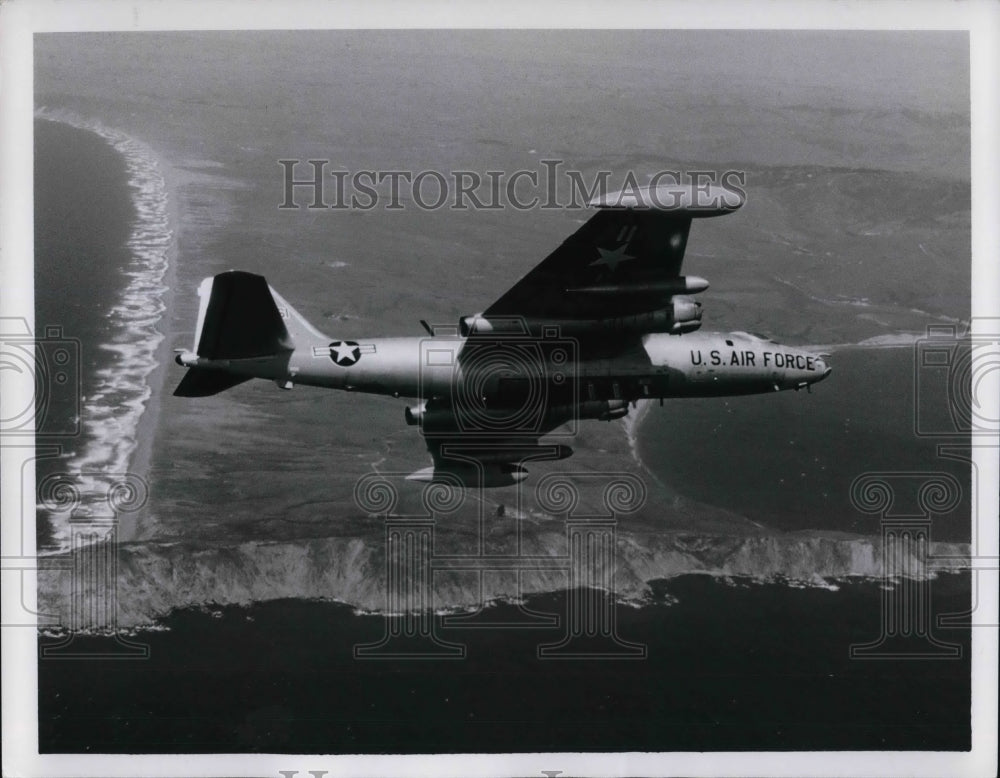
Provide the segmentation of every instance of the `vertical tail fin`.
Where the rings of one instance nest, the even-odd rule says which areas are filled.
[[[195,340],[195,351],[200,358],[215,360],[226,359],[243,359],[269,356],[293,350],[294,343],[268,285],[264,277],[241,271],[229,271],[204,280],[199,290],[201,304]]]
[[[266,360],[270,357],[285,358],[295,349],[297,339],[303,345],[316,338],[325,338],[269,286],[263,276],[240,271],[229,271],[204,280],[199,288],[200,303],[193,353],[178,355],[178,362],[190,369],[174,392],[176,396],[196,397],[213,395],[246,381],[255,374],[267,377],[269,373],[258,364],[249,375],[246,366],[239,368],[229,362],[237,360]]]

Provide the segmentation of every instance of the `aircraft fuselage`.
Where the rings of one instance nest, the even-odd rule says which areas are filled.
[[[822,356],[745,333],[702,333],[702,303],[693,296],[709,288],[705,278],[680,274],[692,220],[728,214],[743,206],[744,192],[678,183],[649,185],[593,198],[596,213],[482,312],[463,317],[446,332],[423,323],[428,337],[331,340],[313,327],[259,275],[233,270],[205,279],[199,288],[200,303],[193,350],[179,354],[176,361],[190,369],[175,391],[175,396],[207,398],[254,378],[268,378],[287,390],[298,384],[415,399],[405,410],[406,423],[420,426],[434,465],[411,475],[413,480],[486,487],[513,485],[527,476],[524,461],[563,459],[572,453],[568,446],[542,443],[542,436],[577,419],[613,420],[627,415],[631,404],[641,399],[740,395],[806,388],[831,373]]]
[[[286,354],[259,359],[207,360],[188,353],[178,359],[183,365],[222,369],[232,374],[270,378],[286,389],[297,384],[417,399],[452,396],[458,387],[465,387],[496,403],[503,404],[505,392],[519,393],[519,382],[542,382],[550,399],[562,395],[583,401],[753,394],[803,388],[824,378],[830,371],[822,357],[798,348],[784,346],[744,333],[695,332],[683,335],[649,334],[636,339],[631,347],[606,350],[592,347],[582,352],[574,339],[548,338],[469,339],[457,336],[382,338],[347,341],[314,340]]]

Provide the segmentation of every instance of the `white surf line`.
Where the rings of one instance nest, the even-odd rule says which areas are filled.
[[[774,280],[796,291],[811,301],[827,305],[843,305],[855,307],[873,308],[891,311],[896,311],[900,310],[899,306],[873,302],[867,298],[825,298],[814,295],[799,285],[778,276],[771,276]],[[955,324],[962,324],[964,319],[929,312],[914,308],[908,308],[908,312],[939,321]]]
[[[626,415],[622,420],[622,429],[626,436],[632,458],[643,473],[651,479],[662,489],[667,489],[666,485],[654,471],[644,463],[639,452],[639,440],[638,435],[641,424],[649,414],[653,402],[650,398],[637,401],[633,414]]]
[[[847,349],[885,349],[913,347],[928,337],[927,333],[913,332],[902,332],[874,336],[858,342],[806,345],[801,347],[810,350],[820,352]],[[957,340],[963,336],[960,330],[956,335]]]
[[[109,486],[129,473],[130,458],[137,446],[137,427],[152,392],[147,379],[157,366],[156,351],[165,336],[156,328],[166,308],[162,296],[168,290],[163,280],[168,266],[172,235],[169,219],[167,188],[156,157],[148,145],[98,122],[63,110],[40,107],[34,115],[96,133],[121,154],[126,164],[128,183],[136,215],[126,246],[132,258],[123,271],[128,281],[119,298],[106,316],[115,324],[111,342],[98,346],[112,355],[112,363],[93,374],[94,387],[82,401],[81,419],[84,430],[84,447],[65,468],[70,475],[78,475],[79,504],[67,504],[67,510],[49,511],[54,543],[42,553],[61,553],[69,550],[72,538],[71,515],[77,518],[87,515],[108,516],[112,511],[107,505]]]
[[[632,457],[641,468],[646,469],[642,461],[638,451],[638,445],[637,430],[643,417],[647,414],[649,406],[649,402],[645,400],[636,403],[636,406],[633,411],[622,418],[621,425],[625,433]]]
[[[813,302],[817,302],[829,305],[846,305],[858,307],[873,307],[873,303],[867,298],[842,298],[838,299],[824,298],[812,294],[808,291],[795,283],[776,275],[771,277],[778,282],[798,292]]]

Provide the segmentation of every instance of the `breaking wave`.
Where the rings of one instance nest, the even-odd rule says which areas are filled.
[[[638,431],[644,418],[648,413],[651,400],[639,400],[631,412],[621,420],[621,425],[629,446],[631,456],[637,465],[653,475],[643,463],[639,453]]]
[[[913,347],[928,338],[928,334],[924,332],[898,332],[874,336],[857,342],[843,343],[812,344],[803,347],[817,352],[843,350],[841,349],[885,349]],[[961,338],[964,330],[956,330]]]
[[[387,613],[385,544],[380,531],[371,538],[332,537],[280,542],[209,543],[204,542],[134,543],[117,545],[114,575],[119,628],[134,628],[157,623],[173,611],[184,608],[247,605],[286,598],[335,601],[353,606],[358,613]],[[615,598],[620,603],[648,604],[651,582],[691,574],[711,575],[723,584],[780,582],[787,585],[834,589],[838,581],[887,578],[880,538],[799,533],[736,536],[675,533],[619,532],[614,563]],[[519,579],[442,569],[430,558],[433,575],[419,579],[432,582],[432,608],[444,612],[456,612],[498,601],[516,601],[525,596],[566,590],[569,581],[567,560],[550,552],[566,545],[565,533],[545,530],[531,538],[533,547],[550,550],[547,560]],[[73,572],[87,566],[74,563],[39,571],[39,603],[42,613],[67,614],[74,596],[106,603],[109,592],[96,590],[101,575],[78,576]],[[936,564],[899,555],[893,569],[911,571],[912,576],[930,578],[938,571],[966,568],[969,551],[968,544],[932,543],[929,552]],[[406,574],[423,576],[417,565]]]
[[[63,110],[38,108],[36,118],[59,122],[97,134],[121,154],[126,164],[129,190],[136,214],[126,246],[132,260],[121,271],[128,280],[119,298],[107,314],[113,330],[111,340],[98,347],[108,355],[108,362],[93,375],[93,388],[80,404],[84,446],[65,467],[74,476],[72,500],[43,499],[39,506],[51,523],[52,545],[42,553],[61,553],[67,550],[71,541],[70,515],[77,517],[100,510],[99,504],[109,499],[109,479],[120,481],[128,473],[130,458],[136,447],[138,425],[152,392],[148,379],[157,365],[156,353],[164,335],[156,328],[165,310],[163,295],[168,289],[164,282],[173,236],[170,224],[167,189],[157,158],[147,145],[121,132]]]

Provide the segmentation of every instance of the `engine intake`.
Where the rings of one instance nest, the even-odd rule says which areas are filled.
[[[422,423],[427,413],[426,407],[426,403],[423,402],[415,406],[409,406],[405,408],[404,415],[407,425],[412,426],[417,425]]]
[[[522,317],[495,317],[487,320],[481,313],[461,318],[459,322],[459,332],[462,337],[468,337],[472,334],[485,334],[523,336],[530,333],[528,321]]]
[[[678,295],[671,298],[669,310],[671,322],[670,332],[676,334],[697,330],[701,326],[702,312],[702,304],[690,296]]]

